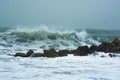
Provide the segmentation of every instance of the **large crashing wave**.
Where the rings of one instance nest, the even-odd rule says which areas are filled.
[[[6,32],[0,34],[0,46],[7,47],[18,47],[19,45],[19,49],[22,45],[22,49],[24,47],[38,49],[45,49],[54,48],[58,50],[61,49],[72,49],[76,48],[81,45],[86,45],[91,46],[89,45],[94,44],[98,45],[99,43],[99,42],[93,39],[90,34],[87,33],[86,30],[78,30],[80,31],[72,30],[60,30],[50,29],[46,27],[29,28],[27,27],[18,27],[15,29],[13,29]]]

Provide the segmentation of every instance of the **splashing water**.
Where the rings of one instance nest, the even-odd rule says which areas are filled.
[[[14,54],[17,52],[25,52],[29,49],[34,49],[35,52],[40,51],[38,52],[42,52],[44,49],[55,48],[56,50],[65,49],[74,49],[81,45],[85,45],[89,46],[93,44],[99,45],[101,40],[111,40],[112,37],[116,35],[118,36],[118,33],[114,32],[113,36],[107,33],[109,32],[103,31],[90,30],[60,30],[50,29],[45,26],[37,27],[33,29],[34,28],[23,27],[25,26],[20,26],[15,29],[11,29],[5,32],[1,32],[0,35],[0,79],[5,80],[39,80],[37,79],[44,80],[93,80],[118,80],[120,79],[119,74],[120,76],[120,66],[119,61],[120,63],[120,59],[119,57],[113,58],[108,57],[105,53],[101,52],[97,52],[98,56],[88,55],[90,56],[78,56],[68,55],[67,57],[47,58],[42,57],[38,58],[30,58],[32,57],[26,58],[14,57],[6,55],[7,54]],[[104,59],[100,57],[101,55],[105,55]],[[108,36],[110,37],[106,37],[106,35]],[[104,33],[102,34],[99,33]]]

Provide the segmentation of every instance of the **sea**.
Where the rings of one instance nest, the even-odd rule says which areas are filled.
[[[71,54],[65,57],[58,57],[54,58],[40,57],[35,58],[31,57],[24,58],[18,57],[9,56],[8,54],[12,54],[13,55],[17,52],[25,52],[25,53],[30,49],[34,50],[34,52],[43,52],[43,50],[48,49],[54,48],[58,51],[63,49],[67,49],[70,50],[75,49],[79,46],[85,46],[83,45],[91,46],[92,44],[97,45],[101,44],[101,42],[105,41],[110,42],[116,38],[120,38],[120,30],[109,30],[89,29],[78,29],[80,28],[72,29],[56,29],[45,26],[36,27],[32,27],[18,26],[20,27],[8,28],[0,28],[0,80],[120,80],[120,57],[112,57],[112,58],[108,56],[108,53],[100,52],[95,52],[96,55],[80,56],[75,56],[71,55]],[[101,55],[105,55],[102,58]]]

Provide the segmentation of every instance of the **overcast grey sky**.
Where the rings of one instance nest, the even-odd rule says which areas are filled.
[[[65,25],[76,26],[82,28],[90,28],[111,29],[120,29],[120,0],[0,0],[0,26],[7,26],[26,25],[38,25],[42,24],[51,25]]]

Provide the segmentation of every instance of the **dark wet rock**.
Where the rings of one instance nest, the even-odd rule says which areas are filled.
[[[111,54],[110,52],[109,56],[112,57],[116,57],[116,55],[115,54]]]
[[[59,55],[55,49],[52,49],[48,50],[44,50],[44,52],[43,56],[46,57],[59,57]]]
[[[45,50],[44,49],[44,53],[34,53],[34,51],[30,49],[26,54],[24,53],[17,53],[14,55],[10,55],[10,54],[8,55],[13,56],[18,57],[16,56],[23,57],[58,57],[67,56],[69,54],[74,54],[76,56],[85,56],[91,54],[93,54],[94,56],[95,52],[101,51],[100,52],[110,53],[109,52],[113,54],[109,54],[110,57],[114,57],[117,56],[116,53],[120,54],[120,38],[117,38],[111,42],[103,42],[99,45],[98,46],[94,45],[91,45],[90,48],[87,46],[79,46],[77,49],[73,50],[69,50],[65,49],[63,50],[59,50],[58,53],[55,49]],[[104,57],[104,55],[100,56],[103,57]]]
[[[115,52],[116,50],[116,49],[115,45],[109,42],[103,42],[98,46],[97,51],[106,52],[104,53],[111,52]]]
[[[89,54],[90,52],[90,50],[88,46],[80,46],[75,50],[73,52],[75,56],[79,55],[80,56],[85,56]]]
[[[29,50],[26,54],[24,53],[17,53],[13,56],[18,57],[18,56],[21,57],[28,57],[32,55],[33,52],[34,54],[33,50]]]
[[[90,50],[93,54],[93,52],[97,51],[98,46],[96,45],[92,45],[90,46]]]
[[[30,56],[33,57],[44,57],[44,54],[42,53],[34,53]]]
[[[29,49],[31,50],[28,50],[27,54],[26,52],[26,57],[28,57],[32,55],[34,53],[33,50]]]
[[[107,56],[104,55],[99,56],[103,58]]]
[[[18,56],[21,57],[26,57],[26,54],[24,53],[17,53],[13,56],[18,57]]]
[[[115,46],[120,48],[120,38],[117,38],[112,41],[112,42]]]
[[[110,52],[116,53],[120,52],[120,38],[117,38],[115,39],[111,42],[103,42],[98,46],[97,51],[98,51],[107,52],[105,53]]]
[[[12,54],[6,54],[9,56],[15,56]]]
[[[68,50],[62,50],[58,51],[58,53],[60,57],[65,56],[66,56],[71,52]]]
[[[54,49],[49,49],[51,50],[44,50],[44,54],[55,53],[56,53],[58,52]]]
[[[115,45],[115,52],[120,52],[120,38],[115,38],[117,39],[114,39],[111,43]]]
[[[70,53],[68,54],[74,54],[76,50],[70,50]]]

